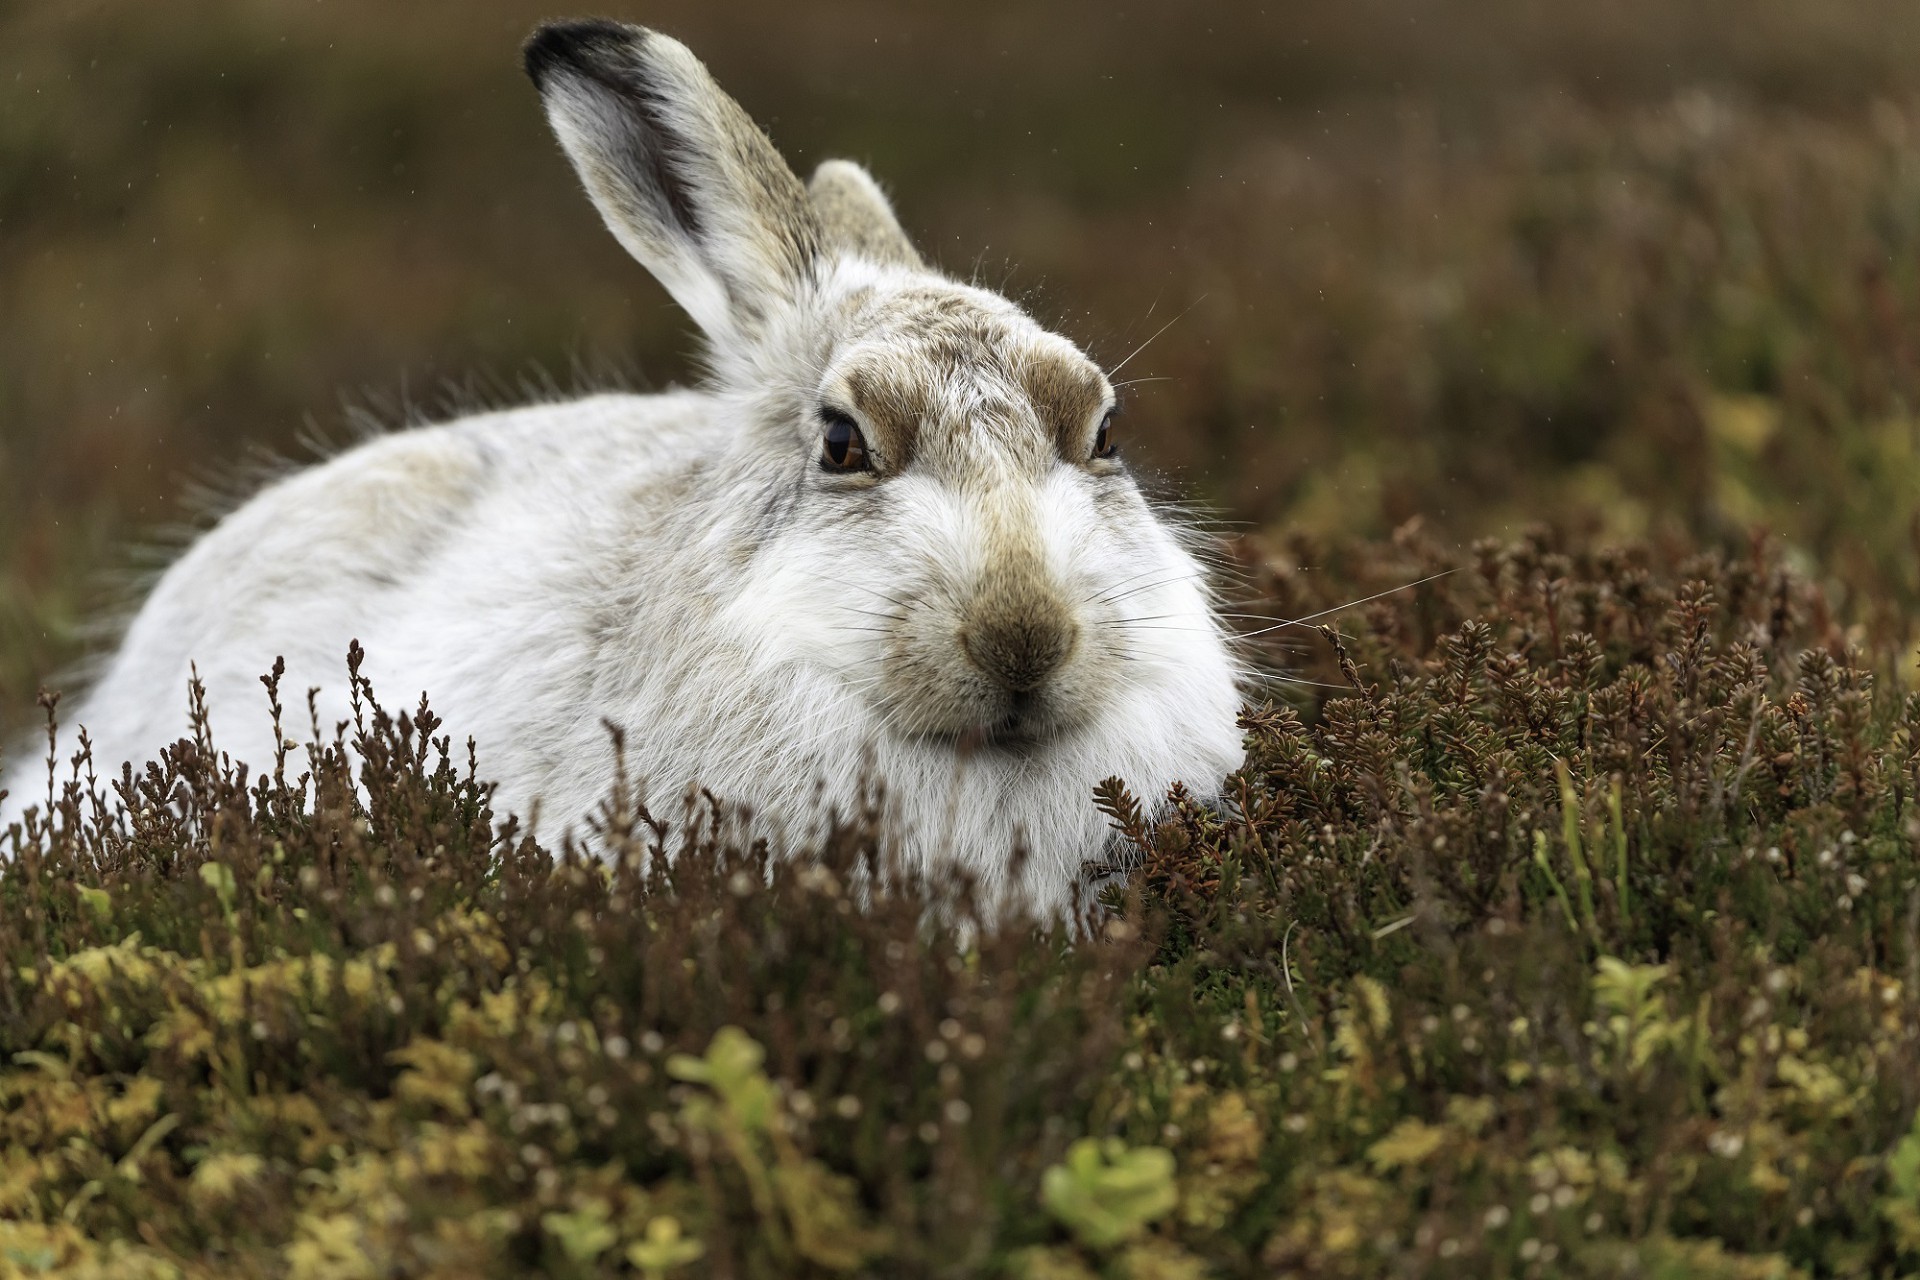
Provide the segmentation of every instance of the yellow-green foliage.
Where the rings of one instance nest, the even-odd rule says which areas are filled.
[[[669,816],[610,802],[611,866],[544,850],[493,823],[486,787],[454,765],[430,711],[390,717],[360,680],[357,791],[341,743],[316,744],[297,775],[243,782],[220,766],[203,729],[97,807],[81,772],[55,817],[16,834],[0,882],[0,1276],[196,1277],[989,1275],[1153,1280],[1282,1275],[1773,1277],[1900,1274],[1920,1266],[1919,965],[1920,697],[1888,698],[1852,660],[1819,595],[1767,558],[1666,560],[1646,550],[1573,555],[1538,541],[1480,548],[1458,572],[1369,605],[1305,665],[1325,700],[1248,713],[1249,762],[1222,806],[1144,805],[1117,781],[1099,789],[1136,873],[1082,939],[980,919],[967,886],[888,878],[883,826],[863,813],[797,860],[744,844],[706,801]],[[1279,555],[1252,568],[1296,616],[1447,567],[1411,536],[1394,545],[1323,548],[1334,575],[1300,575]]]
[[[1082,1242],[1096,1248],[1115,1246],[1140,1236],[1150,1224],[1172,1210],[1179,1198],[1174,1179],[1174,1160],[1170,1152],[1156,1146],[1130,1150],[1119,1140],[1081,1139],[1069,1149],[1065,1162],[1047,1169],[1041,1185],[1043,1200],[1050,1212]]]

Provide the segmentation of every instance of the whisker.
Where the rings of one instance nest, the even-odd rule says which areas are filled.
[[[1333,614],[1407,590],[1455,573],[1456,569],[1448,569],[1411,582],[1305,616],[1280,621],[1269,627],[1247,633],[1249,637],[1290,626],[1302,625]]]
[[[1197,635],[1214,635],[1218,633],[1212,628],[1193,626],[1179,626],[1159,624],[1122,624],[1109,622],[1102,625],[1113,626],[1125,626],[1125,629],[1137,631],[1161,631]]]
[[[1152,335],[1138,346],[1121,361],[1111,369],[1106,371],[1106,376],[1110,379],[1170,328],[1203,301],[1206,295],[1204,294],[1185,310],[1171,319]]]
[[[1305,687],[1344,690],[1350,690],[1352,686],[1345,683],[1329,683],[1275,673],[1242,672],[1242,678],[1257,681],[1281,683]]]
[[[1178,618],[1189,618],[1193,615],[1186,613],[1169,613],[1160,615],[1149,615],[1136,617],[1103,619],[1099,621],[1104,625],[1130,625],[1143,623],[1163,621]]]
[[[1116,589],[1159,571],[1160,566],[1156,566],[1130,576],[1113,585]]]
[[[911,607],[912,602],[854,581],[824,576],[817,579],[835,586],[847,587],[868,592],[871,595],[888,602],[903,610]]]
[[[1263,614],[1221,611],[1217,611],[1214,616],[1239,620],[1245,620],[1271,622],[1283,622],[1288,620],[1272,614]]]
[[[1112,605],[1135,595],[1170,585],[1177,582],[1205,575],[1190,573],[1182,573],[1172,577],[1134,587],[1128,590],[1113,592],[1095,599],[1095,603]]]

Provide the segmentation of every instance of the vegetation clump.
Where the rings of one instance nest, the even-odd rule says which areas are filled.
[[[1285,616],[1303,617],[1414,579],[1427,580],[1347,612],[1294,667],[1313,696],[1248,710],[1248,761],[1221,807],[1100,789],[1125,857],[1102,916],[1071,927],[989,919],[968,886],[891,873],[880,807],[844,816],[817,849],[772,851],[722,799],[699,795],[668,814],[618,786],[600,818],[607,863],[541,847],[491,811],[490,793],[424,707],[392,715],[359,676],[356,719],[255,779],[219,756],[204,724],[139,776],[62,775],[53,819],[14,831],[0,881],[0,1275],[297,1277],[970,1275],[1075,1278],[1418,1274],[1766,1277],[1897,1274],[1920,1263],[1920,700],[1863,668],[1818,593],[1765,553],[1568,552],[1543,535],[1452,565],[1409,530],[1390,543],[1248,549],[1248,570]]]

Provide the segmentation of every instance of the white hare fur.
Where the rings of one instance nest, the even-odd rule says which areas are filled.
[[[1235,665],[1190,534],[1155,515],[1118,459],[1099,455],[1115,392],[1098,365],[1001,296],[949,280],[922,264],[874,183],[857,165],[828,161],[807,187],[684,46],[656,33],[604,21],[543,27],[526,56],[554,130],[611,231],[705,330],[712,374],[700,388],[649,395],[608,394],[475,416],[380,437],[271,485],[208,531],[159,579],[94,688],[65,719],[90,731],[97,763],[141,762],[186,732],[185,683],[196,664],[221,748],[257,768],[275,752],[259,675],[284,655],[290,704],[316,686],[324,725],[346,717],[345,649],[357,637],[367,652],[365,671],[389,705],[427,694],[457,741],[472,736],[504,809],[537,815],[542,835],[580,832],[613,780],[609,720],[626,730],[628,766],[658,807],[699,784],[804,842],[832,808],[847,813],[879,781],[906,857],[926,867],[957,861],[1005,900],[1045,911],[1073,906],[1111,834],[1091,790],[1115,773],[1149,797],[1181,779],[1203,798],[1242,760]],[[834,423],[856,426],[871,469],[835,469]],[[16,765],[1,825],[44,789],[44,772]]]

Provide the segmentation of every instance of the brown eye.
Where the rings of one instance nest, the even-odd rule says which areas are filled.
[[[823,435],[822,468],[829,471],[846,473],[872,470],[865,438],[856,423],[842,412],[823,408],[822,415],[826,425]]]
[[[1117,407],[1107,411],[1099,426],[1092,449],[1091,457],[1095,459],[1112,458],[1118,450],[1113,437],[1113,424],[1118,412]]]

